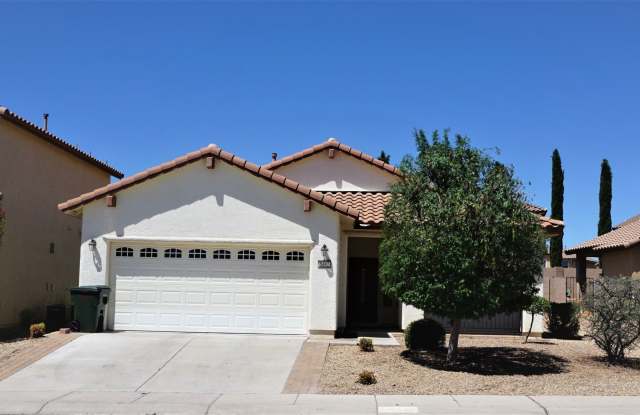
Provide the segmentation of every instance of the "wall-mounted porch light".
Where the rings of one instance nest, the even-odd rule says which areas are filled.
[[[325,243],[322,247],[321,252],[323,259],[318,260],[318,268],[321,269],[331,269],[332,267],[332,263],[330,257],[329,259],[328,249]]]
[[[95,240],[96,239],[91,239],[88,244],[90,251],[94,252],[96,251],[97,243]]]

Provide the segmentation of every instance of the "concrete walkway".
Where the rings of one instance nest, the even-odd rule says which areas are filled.
[[[580,415],[634,415],[639,413],[640,397],[492,396],[457,396],[441,395],[425,396],[353,395],[344,396],[334,395],[231,394],[162,393],[118,392],[100,392],[82,391],[67,393],[49,391],[36,393],[28,392],[0,392],[0,414],[212,414],[275,414],[279,415],[298,414],[362,415],[403,414],[543,415],[547,414]]]

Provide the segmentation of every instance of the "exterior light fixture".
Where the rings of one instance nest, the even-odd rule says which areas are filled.
[[[94,238],[89,241],[89,249],[93,252],[95,252],[97,244],[97,243]]]
[[[331,269],[332,267],[332,263],[330,258],[329,258],[327,245],[325,244],[324,243],[321,249],[321,252],[323,259],[318,260],[318,268],[321,269]]]

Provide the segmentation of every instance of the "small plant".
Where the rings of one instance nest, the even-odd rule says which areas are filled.
[[[603,278],[595,282],[593,292],[586,298],[585,305],[588,312],[587,319],[589,323],[587,335],[592,338],[597,346],[606,353],[608,362],[613,364],[625,361],[625,352],[634,348],[640,344],[640,281],[627,278]]]
[[[432,319],[422,319],[411,322],[405,330],[405,345],[410,350],[420,350],[424,349],[429,350],[436,350],[444,346],[445,340],[445,330],[440,323]]]
[[[373,340],[369,338],[364,338],[364,337],[359,339],[358,344],[359,347],[361,351],[366,352],[373,352],[374,350]]]
[[[529,327],[524,343],[527,343],[531,333],[534,321],[536,315],[543,315],[549,312],[551,307],[551,304],[545,297],[535,296],[527,310],[531,315],[531,319]]]
[[[29,337],[32,338],[36,338],[43,337],[45,333],[46,328],[45,323],[41,322],[42,323],[31,324],[29,328]]]
[[[579,306],[574,303],[551,303],[548,319],[547,326],[553,337],[560,338],[576,338],[580,329],[579,316]]]
[[[369,385],[377,383],[377,380],[375,375],[373,371],[365,370],[363,370],[358,376],[358,383],[365,385]]]

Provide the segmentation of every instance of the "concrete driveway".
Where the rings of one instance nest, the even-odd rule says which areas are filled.
[[[300,336],[276,336],[173,333],[131,332],[115,332],[84,335],[10,377],[0,383],[0,391],[40,391],[55,392],[88,391],[114,391],[148,393],[158,392],[207,393],[281,393],[287,378],[305,338]]]

